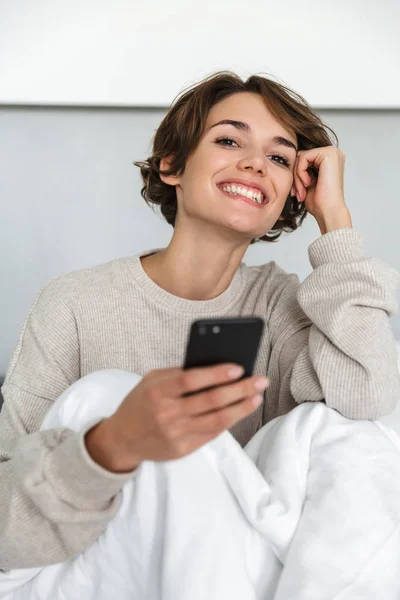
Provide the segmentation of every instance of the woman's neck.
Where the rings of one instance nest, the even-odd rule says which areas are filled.
[[[192,300],[209,300],[221,295],[229,286],[239,266],[247,248],[247,245],[236,248],[227,252],[222,245],[207,248],[204,244],[188,245],[184,248],[173,239],[167,248],[155,254],[141,258],[142,266],[148,276],[160,287],[170,293],[181,298]]]

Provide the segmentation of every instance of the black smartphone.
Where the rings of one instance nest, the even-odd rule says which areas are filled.
[[[264,320],[259,317],[232,317],[228,318],[200,319],[193,322],[190,330],[183,369],[215,365],[223,363],[236,363],[243,366],[245,370],[244,374],[236,381],[252,376],[264,327]]]

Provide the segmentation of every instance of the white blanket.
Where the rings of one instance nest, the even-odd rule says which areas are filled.
[[[400,598],[400,576],[397,571],[400,553],[400,439],[395,432],[378,422],[348,420],[322,403],[305,403],[264,426],[243,450],[228,431],[189,455],[174,461],[142,463],[138,476],[123,486],[122,505],[106,529],[89,548],[75,559],[40,569],[22,569],[0,574],[0,599],[5,600],[107,600],[111,598],[147,600],[362,600],[377,599],[394,600]],[[125,396],[141,379],[137,374],[117,370],[103,370],[81,379],[65,391],[46,416],[42,429],[64,426],[77,430],[95,417],[111,415]]]

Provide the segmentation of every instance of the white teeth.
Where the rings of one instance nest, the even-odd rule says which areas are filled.
[[[244,187],[237,186],[234,184],[230,184],[225,186],[221,186],[222,191],[227,191],[233,194],[242,196],[247,197],[251,199],[259,204],[263,203],[263,194],[260,192],[254,192]]]

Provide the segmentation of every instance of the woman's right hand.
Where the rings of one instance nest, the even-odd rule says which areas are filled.
[[[86,434],[85,439],[87,449],[93,460],[108,470],[115,472],[130,472],[144,460],[163,461],[182,457],[194,451],[253,412],[261,403],[263,399],[261,392],[269,385],[267,377],[253,376],[237,381],[243,374],[243,368],[233,364],[221,364],[216,366],[187,369],[173,368],[154,370],[145,375],[124,399],[115,413],[98,424]],[[230,375],[232,368],[240,369],[236,374]],[[261,384],[260,388],[255,387],[257,382]],[[213,389],[204,389],[219,386]]]

